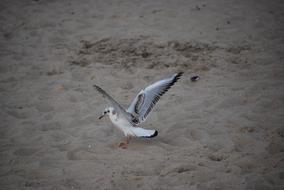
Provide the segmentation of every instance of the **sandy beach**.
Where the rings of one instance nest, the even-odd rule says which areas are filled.
[[[284,10],[284,3],[280,0],[271,1],[259,0],[200,0],[155,1],[121,0],[104,1],[94,0],[1,0],[0,5],[0,177],[0,190],[130,190],[134,189],[157,190],[284,190]],[[159,136],[150,139],[140,138],[132,139],[127,149],[118,148],[117,144],[124,138],[123,133],[115,128],[108,118],[97,119],[108,103],[93,87],[94,84],[101,86],[126,108],[140,90],[152,83],[181,71],[185,74],[159,101],[142,127],[159,131]],[[191,76],[199,75],[200,80],[192,83]]]

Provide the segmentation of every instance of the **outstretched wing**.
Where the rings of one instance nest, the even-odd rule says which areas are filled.
[[[178,80],[181,77],[183,73],[181,72],[176,74],[175,74],[169,78],[161,80],[155,83],[140,91],[131,104],[127,110],[127,112],[131,114],[133,118],[133,122],[137,125],[142,122],[145,121],[148,115],[151,111],[162,95],[170,89]]]
[[[96,91],[100,92],[103,96],[103,97],[107,98],[114,108],[118,111],[123,112],[121,113],[126,113],[126,112],[122,106],[118,103],[107,93],[100,87],[96,85],[93,86],[98,90]],[[126,115],[128,115],[127,113]]]

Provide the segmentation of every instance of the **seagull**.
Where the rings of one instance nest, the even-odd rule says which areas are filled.
[[[168,78],[158,81],[141,90],[136,96],[128,108],[129,109],[125,109],[115,100],[106,92],[100,87],[94,84],[94,88],[99,92],[110,102],[111,106],[104,109],[102,115],[98,118],[101,119],[106,115],[108,115],[111,121],[114,125],[116,127],[123,132],[126,138],[125,140],[117,145],[121,148],[126,149],[131,137],[135,137],[152,138],[158,136],[158,131],[150,129],[144,129],[138,126],[145,121],[147,117],[152,110],[154,106],[159,100],[163,94],[169,90],[180,78],[184,72],[180,72],[173,75]]]

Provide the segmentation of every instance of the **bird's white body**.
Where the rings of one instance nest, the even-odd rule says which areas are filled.
[[[133,127],[131,123],[122,115],[121,114],[118,118],[118,113],[116,112],[114,112],[114,108],[110,107],[107,109],[111,111],[108,114],[111,121],[117,128],[123,132],[126,137],[132,136],[139,137],[149,137],[153,136],[156,132],[156,130],[149,130],[138,127]]]
[[[131,130],[129,129],[133,128],[126,118],[125,119],[122,115],[122,117],[118,117],[118,114],[117,113],[113,114],[112,111],[110,111],[109,116],[110,119],[115,126],[124,133],[125,136],[127,136],[131,134]],[[111,110],[113,110],[113,108],[108,108]]]

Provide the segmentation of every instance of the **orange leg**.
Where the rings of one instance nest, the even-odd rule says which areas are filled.
[[[126,141],[124,141],[120,143],[119,144],[118,146],[123,149],[127,149],[127,147],[130,141],[131,137],[129,136],[127,136],[125,140]]]

